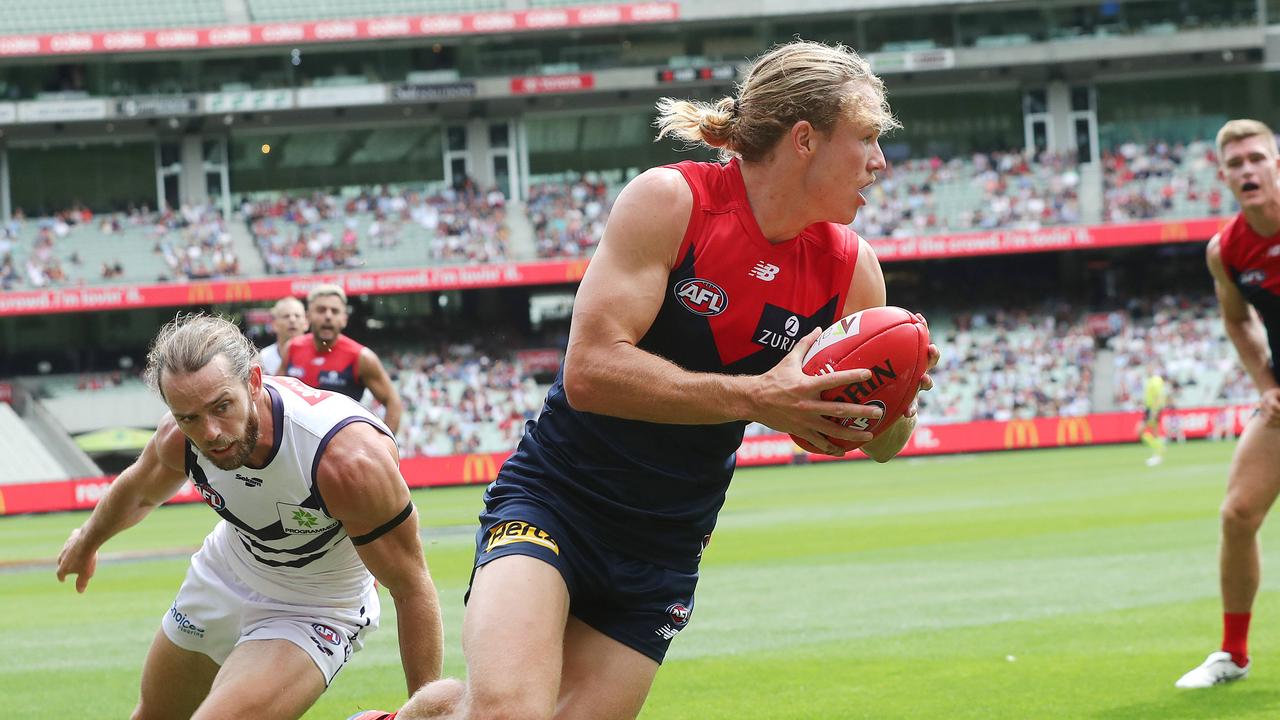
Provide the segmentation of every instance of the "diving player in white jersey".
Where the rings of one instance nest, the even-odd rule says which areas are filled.
[[[222,518],[197,552],[173,606],[166,611],[143,668],[140,698],[132,719],[212,718],[299,719],[379,623],[376,581],[387,588],[396,606],[402,664],[409,692],[440,676],[442,661],[441,620],[436,592],[423,558],[417,514],[399,470],[397,448],[386,425],[348,397],[308,387],[292,378],[264,378],[256,350],[232,322],[200,315],[177,318],[158,334],[148,358],[147,378],[171,409],[137,461],[116,479],[87,521],[70,535],[59,557],[57,579],[76,574],[76,591],[83,592],[95,570],[97,551],[110,537],[135,524],[173,495],[189,477],[206,501]]]

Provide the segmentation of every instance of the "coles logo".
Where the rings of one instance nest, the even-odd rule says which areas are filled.
[[[717,285],[711,281],[699,278],[691,278],[682,281],[675,286],[674,292],[678,300],[690,311],[701,316],[712,316],[719,315],[727,308],[728,300],[726,293]]]
[[[222,510],[225,506],[225,502],[221,495],[216,490],[206,485],[198,485],[197,489],[204,500],[209,506],[215,510]]]
[[[673,603],[668,607],[666,611],[670,618],[671,624],[678,628],[683,627],[689,621],[691,614],[691,609],[681,603]]]
[[[336,630],[326,625],[320,624],[312,624],[312,628],[318,637],[335,646],[340,645],[341,641]]]

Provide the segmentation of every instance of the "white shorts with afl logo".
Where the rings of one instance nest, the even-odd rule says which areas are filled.
[[[205,654],[221,666],[239,643],[256,640],[283,639],[295,644],[311,657],[323,675],[327,686],[355,651],[362,649],[364,638],[379,627],[380,605],[376,586],[347,606],[310,606],[280,601],[255,591],[236,578],[224,561],[215,543],[207,542],[194,556],[186,577],[171,608],[164,615],[162,627],[167,637],[180,648]]]

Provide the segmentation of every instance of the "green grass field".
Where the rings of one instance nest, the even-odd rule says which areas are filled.
[[[1255,609],[1255,675],[1243,683],[1207,691],[1175,692],[1172,682],[1216,647],[1220,630],[1216,575],[1217,517],[1232,444],[1199,443],[1172,448],[1163,467],[1146,468],[1141,446],[1045,451],[742,471],[734,484],[704,565],[694,619],[673,645],[642,718],[768,718],[1274,718],[1280,714],[1280,568],[1273,568]],[[195,549],[216,518],[202,505],[162,509],[103,549],[129,557],[102,565],[84,597],[54,580],[51,565],[11,568],[25,561],[50,560],[82,514],[0,518],[0,584],[0,622],[6,650],[0,654],[0,716],[16,718],[124,718],[133,706],[144,652],[185,571],[186,553],[139,560],[148,553]],[[459,633],[479,488],[419,492],[428,557],[446,609],[446,670],[462,673]],[[340,720],[357,708],[398,706],[404,693],[388,599],[382,627],[306,718]],[[1275,546],[1276,532],[1264,530],[1264,542]]]

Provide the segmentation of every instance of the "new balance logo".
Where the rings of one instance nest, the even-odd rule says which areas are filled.
[[[655,630],[655,634],[665,640],[671,640],[678,634],[680,630],[668,624]]]
[[[235,477],[243,482],[245,486],[249,488],[260,487],[263,485],[263,479],[259,478],[250,477],[237,473]]]
[[[749,276],[754,277],[766,282],[774,280],[780,270],[778,266],[761,261],[756,264],[753,269],[749,272]]]

